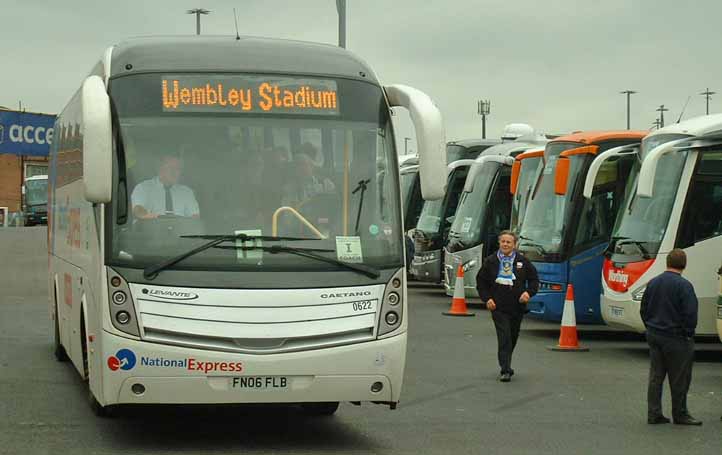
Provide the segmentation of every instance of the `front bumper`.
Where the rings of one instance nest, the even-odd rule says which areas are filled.
[[[407,340],[406,332],[388,339],[332,348],[282,354],[254,355],[192,349],[130,340],[103,332],[102,395],[94,391],[101,404],[213,404],[236,403],[288,403],[342,401],[366,401],[399,402],[402,384]],[[245,377],[264,378],[287,378],[287,388],[232,388],[234,378]],[[384,386],[380,392],[371,392],[371,385],[378,381]],[[132,389],[135,384],[141,384],[146,390],[140,394],[134,393]],[[128,352],[132,352],[133,362],[128,362]],[[122,366],[114,360],[119,358]]]
[[[442,250],[430,250],[415,254],[410,270],[410,274],[415,280],[428,282],[439,283],[442,281],[441,273],[442,263]]]
[[[529,315],[536,318],[553,322],[560,322],[562,318],[565,294],[559,291],[553,291],[551,292],[539,292],[529,301],[528,305]]]
[[[634,300],[628,297],[626,299],[623,294],[618,297],[609,295],[610,291],[605,289],[605,293],[601,298],[600,309],[602,317],[605,323],[611,327],[641,333],[645,332],[645,327],[640,315],[640,302]]]
[[[458,265],[462,265],[466,264],[466,268],[464,272],[464,285],[465,297],[478,297],[478,292],[476,286],[476,278],[483,261],[481,254],[483,250],[483,244],[478,246],[464,250],[450,253],[444,248],[444,285],[447,296],[453,296],[456,279]],[[473,265],[469,266],[473,260],[477,261]]]
[[[26,225],[47,225],[47,213],[25,213],[25,221]]]

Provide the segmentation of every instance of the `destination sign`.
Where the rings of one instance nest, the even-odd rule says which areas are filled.
[[[161,101],[164,112],[246,113],[265,114],[339,115],[339,104],[337,82],[332,80],[270,76],[242,75],[164,75],[161,79]]]

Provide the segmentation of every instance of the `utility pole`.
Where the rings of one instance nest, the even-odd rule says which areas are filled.
[[[187,10],[186,14],[195,14],[196,16],[196,34],[200,36],[200,16],[203,15],[207,15],[212,11],[201,8],[194,8],[196,9],[191,9]]]
[[[405,152],[404,155],[407,155],[408,153],[408,141],[412,140],[411,139],[410,137],[405,137],[404,140],[404,148]]]
[[[338,23],[338,46],[342,48],[346,48],[346,0],[336,0],[337,10],[339,18]]]
[[[659,128],[663,128],[664,126],[664,112],[669,111],[669,109],[664,107],[663,103],[656,111],[660,112],[659,123]]]
[[[716,94],[716,92],[710,91],[708,87],[705,92],[699,94],[705,96],[706,100],[706,114],[709,115],[709,104],[711,96],[712,95]]]
[[[660,127],[660,119],[658,118],[657,117],[653,123],[653,127],[656,129],[659,129]]]
[[[482,118],[482,139],[486,139],[486,116],[490,114],[490,100],[478,100],[478,113]]]
[[[626,94],[627,110],[627,130],[630,130],[630,95],[637,93],[636,91],[630,90],[626,90],[619,93],[624,94]]]

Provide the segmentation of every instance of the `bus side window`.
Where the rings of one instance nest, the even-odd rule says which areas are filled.
[[[695,181],[688,196],[686,209],[683,217],[686,222],[681,223],[681,232],[677,247],[683,248],[691,246],[700,241],[717,236],[722,235],[722,182],[711,182]]]
[[[678,247],[683,248],[691,246],[700,241],[722,235],[722,152],[709,152],[702,155],[688,195],[685,210],[682,216],[685,221],[681,223],[681,230],[678,240]]]

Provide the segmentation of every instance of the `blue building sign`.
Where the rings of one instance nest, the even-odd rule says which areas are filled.
[[[48,156],[53,137],[53,127],[56,117],[52,115],[0,110],[0,153],[28,156]]]

